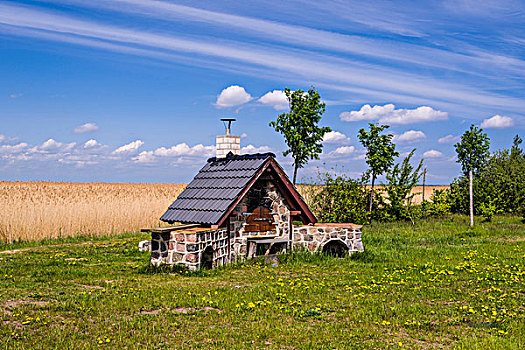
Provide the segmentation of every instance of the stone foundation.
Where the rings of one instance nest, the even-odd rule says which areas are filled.
[[[320,251],[330,243],[340,243],[347,247],[349,253],[357,251],[363,251],[364,249],[361,238],[361,230],[362,226],[350,224],[315,224],[317,225],[299,226],[293,227],[293,247],[303,247],[313,252]]]
[[[160,233],[152,232],[151,249],[151,263],[155,265],[168,264],[180,264],[186,266],[193,271],[202,267],[213,268],[238,260],[246,260],[247,252],[247,241],[250,236],[242,234],[242,229],[232,232],[232,237],[228,238],[228,232],[225,228],[214,230],[203,228],[195,228],[178,231]],[[364,251],[361,236],[361,226],[349,224],[316,224],[318,225],[298,226],[292,228],[293,236],[292,248],[300,248],[307,249],[313,252],[321,251],[335,256],[342,257],[356,251]]]
[[[229,250],[227,233],[226,229],[211,230],[207,229],[198,228],[185,230],[161,233],[152,232],[151,249],[151,263],[155,265],[168,264],[182,264],[186,266],[191,270],[195,270],[201,267],[201,261],[207,257],[204,253],[209,252],[212,254],[210,260],[212,268],[220,266],[229,262],[228,255]]]

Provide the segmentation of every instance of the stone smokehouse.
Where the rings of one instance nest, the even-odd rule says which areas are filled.
[[[313,252],[320,251],[341,257],[351,252],[364,250],[361,240],[361,226],[350,224],[320,224],[279,164],[272,153],[237,155],[230,152],[225,156],[211,158],[162,216],[161,220],[176,226],[146,229],[142,231],[151,232],[151,262],[156,265],[165,264],[182,264],[193,270],[200,268],[212,268],[238,260],[256,257],[273,255],[287,250],[301,247]],[[293,225],[294,221],[300,221],[304,225]]]

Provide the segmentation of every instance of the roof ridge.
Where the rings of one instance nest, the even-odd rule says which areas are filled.
[[[276,157],[274,153],[270,152],[262,153],[247,154],[237,155],[231,153],[231,152],[225,157],[221,158],[213,157],[208,159],[207,162],[210,163],[222,161],[233,160],[239,160],[258,159],[262,159],[266,158],[271,157],[275,158]]]

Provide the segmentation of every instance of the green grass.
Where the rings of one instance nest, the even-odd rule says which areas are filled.
[[[366,251],[342,260],[302,253],[282,257],[277,266],[248,263],[215,270],[190,273],[148,267],[149,255],[137,251],[137,243],[146,236],[140,235],[26,248],[19,252],[0,254],[0,349],[53,348],[66,349],[89,348],[144,348],[155,349],[196,348],[344,349],[349,348],[461,348],[476,349],[499,348],[525,348],[525,225],[516,217],[495,217],[493,223],[481,224],[472,229],[466,227],[467,218],[454,216],[448,219],[410,223],[375,224],[364,228],[363,239]]]

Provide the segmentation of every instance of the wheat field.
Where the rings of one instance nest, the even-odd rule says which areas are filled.
[[[0,181],[0,241],[6,243],[20,240],[27,241],[78,236],[104,236],[128,232],[136,232],[141,228],[161,225],[158,219],[184,189],[187,184],[109,183],[30,182],[14,182]],[[316,190],[308,185],[297,185],[298,190],[310,205]],[[449,186],[426,186],[426,199],[436,189],[443,189]],[[417,204],[421,202],[421,187],[416,187],[413,191],[416,195],[413,202]]]
[[[1,181],[0,186],[0,240],[8,243],[19,240],[30,241],[51,238],[69,237],[78,235],[89,236],[100,236],[128,232],[135,232],[141,228],[160,225],[159,218],[171,203],[185,188],[186,184],[108,183],[30,182],[11,182]]]

